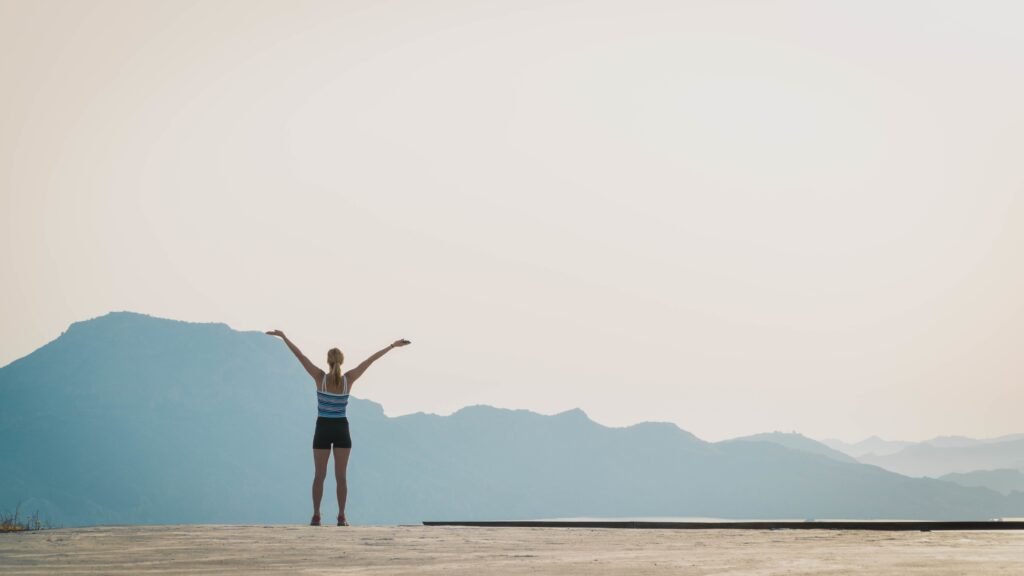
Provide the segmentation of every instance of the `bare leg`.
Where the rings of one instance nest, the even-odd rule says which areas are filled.
[[[339,522],[346,522],[345,510],[347,498],[347,478],[346,474],[351,448],[334,448],[335,462],[335,475],[337,483],[337,495],[339,510]]]
[[[320,506],[322,498],[324,482],[326,477],[328,461],[331,453],[330,449],[313,449],[315,472],[312,488],[312,494],[314,514],[320,516]]]

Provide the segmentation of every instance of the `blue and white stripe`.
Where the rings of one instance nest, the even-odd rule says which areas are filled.
[[[318,409],[318,416],[326,418],[345,418],[349,396],[346,377],[342,375],[343,387],[343,394],[335,394],[326,392],[326,375],[324,375],[323,390],[318,389],[317,393]]]

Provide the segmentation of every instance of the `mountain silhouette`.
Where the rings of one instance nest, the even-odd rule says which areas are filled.
[[[304,371],[281,343],[259,332],[238,332],[223,324],[196,324],[121,312],[74,324],[56,340],[0,369],[0,460],[4,466],[0,509],[39,510],[46,519],[66,525],[125,523],[307,523],[312,472],[311,441],[316,412],[315,390]],[[971,519],[1024,515],[1024,495],[901,476],[874,466],[844,461],[762,440],[707,443],[672,424],[647,422],[620,428],[600,426],[578,409],[551,415],[473,405],[446,416],[421,413],[387,418],[379,404],[353,397],[349,409],[354,447],[350,463],[348,517],[356,523],[407,523],[430,519],[522,519],[559,517],[696,516],[731,518],[882,518]],[[325,509],[332,510],[333,479],[328,478]]]
[[[1024,471],[1012,469],[997,469],[995,470],[985,470],[966,473],[953,473],[941,476],[940,479],[965,486],[980,487],[988,488],[1004,494],[1009,494],[1015,491],[1024,492]]]
[[[913,442],[885,440],[877,436],[871,436],[861,441],[851,444],[835,439],[825,439],[821,442],[831,448],[846,454],[855,458],[870,454],[879,455],[884,455],[897,452],[914,444]]]
[[[964,436],[940,436],[922,442],[936,447],[964,447],[1018,440],[1024,440],[1024,434],[1012,434],[993,438],[977,439]]]
[[[876,465],[891,471],[911,476],[939,477],[948,474],[1000,469],[1011,469],[1024,470],[1024,439],[1020,439],[1016,434],[1006,440],[959,442],[952,445],[936,445],[929,443],[916,444],[894,453],[880,456],[872,454],[865,455],[858,458],[860,462]]]
[[[823,443],[796,433],[772,432],[770,433],[762,433],[733,439],[726,442],[741,441],[757,441],[774,443],[795,450],[824,456],[839,461],[853,463],[858,461],[854,458]]]

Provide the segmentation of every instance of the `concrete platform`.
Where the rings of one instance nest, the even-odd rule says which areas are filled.
[[[0,572],[5,576],[75,575],[79,576],[194,575],[252,576],[260,574],[470,576],[489,575],[636,576],[846,576],[1019,576],[1024,573],[1024,531],[942,531],[938,532],[846,530],[695,530],[637,529],[414,526],[354,526],[350,527],[181,525],[74,528],[0,535]]]

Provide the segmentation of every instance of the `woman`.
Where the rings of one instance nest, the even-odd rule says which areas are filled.
[[[313,442],[315,473],[312,489],[312,495],[314,512],[311,522],[313,526],[320,526],[320,507],[329,459],[333,445],[339,511],[337,526],[348,526],[345,511],[347,492],[346,470],[352,444],[346,414],[347,405],[351,388],[371,364],[393,348],[408,345],[410,341],[402,339],[373,354],[355,368],[342,374],[341,367],[344,357],[338,348],[329,349],[327,356],[329,370],[325,372],[315,365],[278,329],[266,333],[282,338],[286,344],[312,378],[317,387],[318,413]]]

